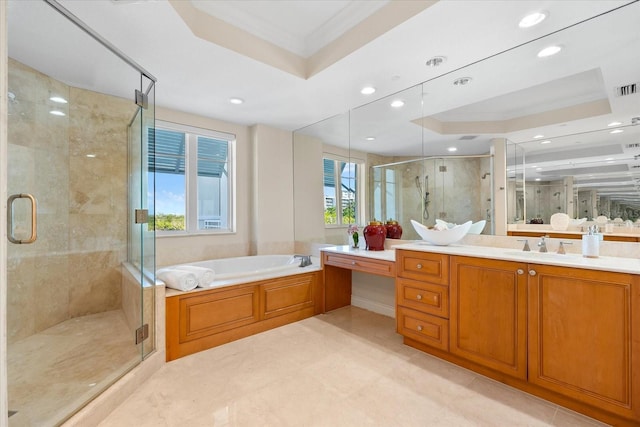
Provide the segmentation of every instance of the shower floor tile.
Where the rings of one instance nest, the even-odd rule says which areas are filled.
[[[58,424],[72,412],[116,380],[140,360],[140,354],[134,343],[133,333],[129,330],[122,310],[116,310],[68,320],[46,330],[8,346],[9,409],[18,412],[10,418],[9,426],[52,426]]]
[[[214,426],[427,426],[431,427],[446,426],[604,426],[598,422],[436,358],[404,345],[400,336],[395,333],[395,320],[351,306],[249,337],[167,363],[101,423],[99,427]]]

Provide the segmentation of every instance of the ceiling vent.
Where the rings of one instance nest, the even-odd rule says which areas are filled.
[[[624,96],[631,95],[637,93],[638,87],[640,83],[635,82],[637,83],[632,83],[624,86],[618,87],[616,88],[616,92],[617,96]]]
[[[466,135],[461,137],[460,136],[459,140],[472,140],[478,137],[476,136],[478,135]]]

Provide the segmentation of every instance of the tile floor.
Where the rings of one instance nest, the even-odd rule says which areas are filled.
[[[234,342],[168,363],[101,423],[99,427],[152,426],[207,427],[216,426],[462,426],[598,426],[603,424],[430,356],[402,344],[402,338],[395,333],[395,323],[393,319],[354,307],[337,310]]]
[[[138,363],[141,358],[140,351],[135,345],[132,333],[128,327],[122,310],[115,310],[71,319],[8,346],[8,396],[9,410],[18,411],[9,418],[9,427],[38,426],[47,427],[57,425],[76,409],[90,400]]]

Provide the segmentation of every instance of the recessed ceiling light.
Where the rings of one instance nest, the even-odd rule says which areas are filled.
[[[456,86],[463,86],[469,84],[472,80],[472,78],[470,77],[462,77],[457,79],[452,83]]]
[[[535,181],[541,181],[541,178],[536,178]]]
[[[96,158],[96,154],[87,154],[86,157],[89,158]]]
[[[366,86],[361,89],[361,94],[366,95],[370,95],[376,92],[376,88],[371,86]]]
[[[49,99],[54,102],[63,104],[67,104],[68,102],[66,99],[59,96],[53,96],[49,98]]]
[[[57,116],[65,116],[67,115],[63,112],[58,110],[52,110],[51,109],[50,114]]]
[[[537,55],[539,58],[548,57],[554,55],[558,53],[562,50],[562,47],[557,45],[552,45],[554,46],[549,46],[539,51]]]
[[[532,138],[536,139],[539,139],[544,137],[544,135],[540,134],[536,135]]]
[[[240,98],[234,98],[236,97],[228,99],[230,100],[228,101],[233,104],[238,105],[242,104],[244,101],[244,100]]]
[[[429,67],[435,67],[439,66],[446,61],[446,57],[442,56],[435,56],[426,61],[425,65]]]
[[[612,122],[607,125],[608,127],[617,126],[621,125],[622,123],[617,121],[613,121],[615,122]]]
[[[366,137],[365,140],[370,141],[372,141],[376,139],[375,137]]]
[[[457,148],[456,147],[450,147],[447,149],[449,152],[453,152],[457,151]]]
[[[622,129],[615,129],[610,132],[611,134],[615,134],[624,132],[624,130]]]
[[[604,160],[609,161],[615,160],[612,158],[607,158]]]
[[[399,108],[405,105],[404,101],[400,100],[395,100],[390,103],[391,107],[398,108]]]
[[[611,161],[607,161],[608,164],[612,164],[616,162],[612,160]]]
[[[541,141],[540,144],[547,144],[551,143],[551,140],[543,140],[545,141]]]
[[[537,168],[537,165],[531,165],[533,166],[529,166],[532,168]]]
[[[542,168],[536,168],[536,171],[542,171]]]
[[[535,12],[528,15],[521,19],[519,23],[519,28],[528,28],[536,25],[542,22],[547,17],[547,13],[543,12]]]

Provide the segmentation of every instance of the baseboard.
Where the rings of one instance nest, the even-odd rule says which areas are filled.
[[[367,299],[352,295],[351,298],[351,305],[358,307],[380,314],[384,315],[388,317],[395,318],[395,307],[368,299]]]

